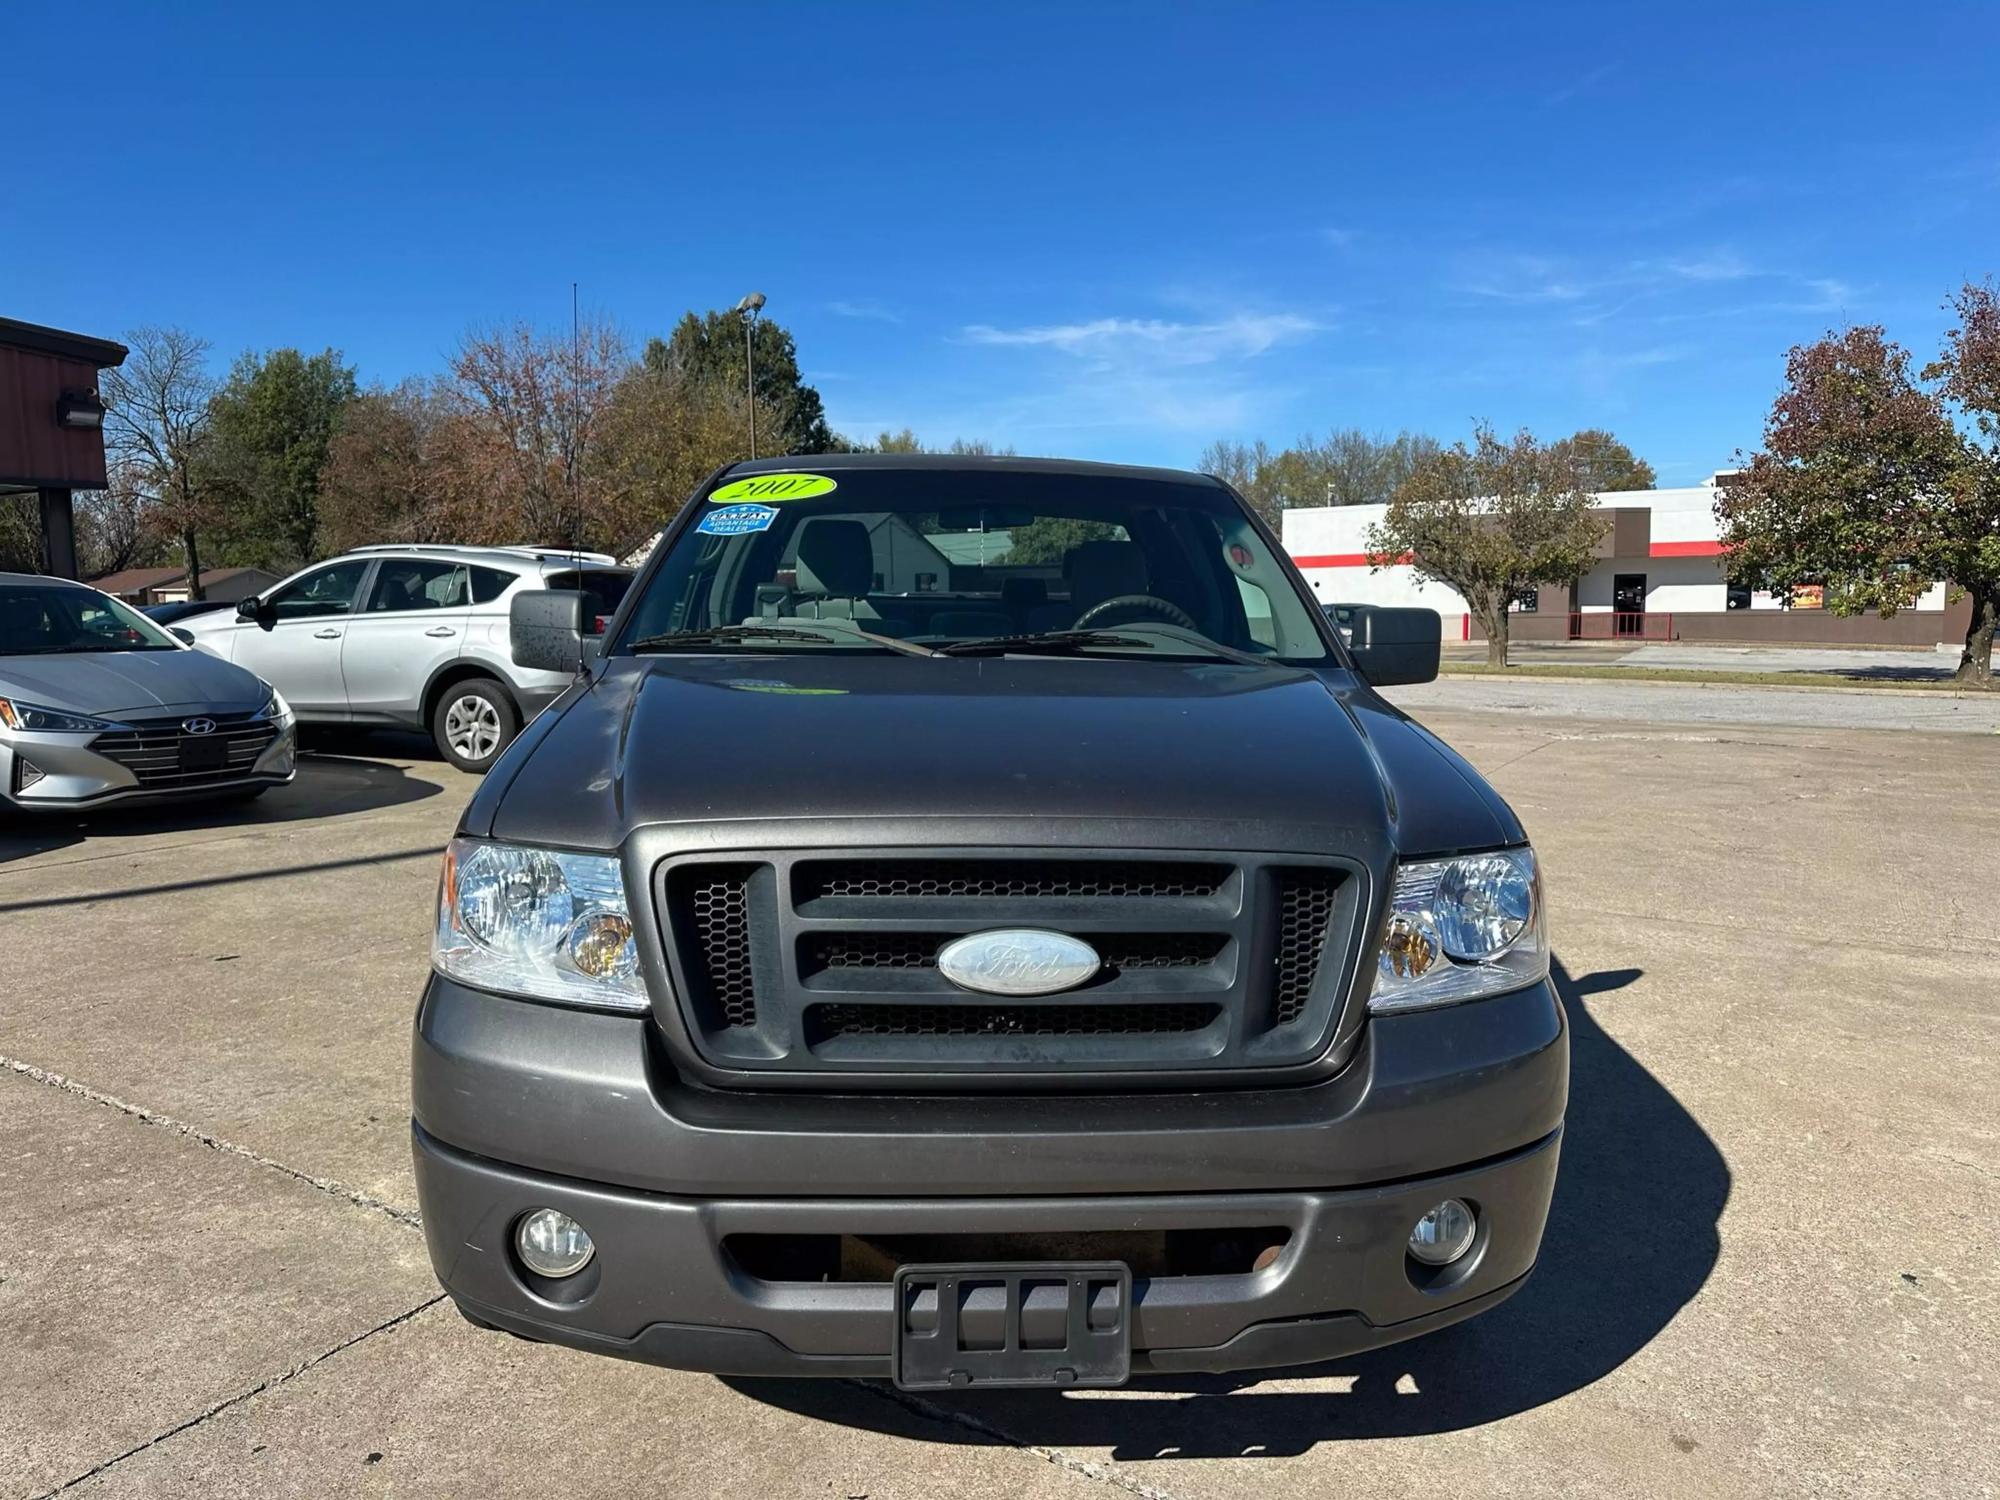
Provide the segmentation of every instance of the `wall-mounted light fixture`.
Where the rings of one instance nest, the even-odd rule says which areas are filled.
[[[106,410],[94,391],[65,390],[61,394],[57,406],[58,425],[65,428],[84,429],[102,429]]]

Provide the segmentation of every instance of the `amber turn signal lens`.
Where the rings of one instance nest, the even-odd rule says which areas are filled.
[[[1430,969],[1437,959],[1437,949],[1420,926],[1405,916],[1397,915],[1388,923],[1383,942],[1383,953],[1395,974],[1407,978],[1419,978]]]

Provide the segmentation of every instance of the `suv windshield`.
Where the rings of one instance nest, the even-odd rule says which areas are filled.
[[[110,597],[85,588],[56,584],[0,582],[0,656],[60,653],[83,653],[181,649],[175,640],[142,614]]]
[[[862,633],[935,648],[1078,631],[1090,634],[1058,643],[1074,653],[1156,657],[1207,654],[1206,643],[1276,661],[1319,664],[1330,654],[1294,584],[1227,489],[1199,480],[997,465],[993,468],[847,468],[730,478],[696,501],[693,522],[680,528],[613,648],[627,651],[685,632],[724,632],[700,642],[702,650],[771,651],[885,650]],[[784,627],[766,634],[726,627]]]

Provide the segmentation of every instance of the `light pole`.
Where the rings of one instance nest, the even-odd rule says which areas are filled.
[[[749,419],[749,455],[752,460],[757,457],[756,404],[754,377],[754,330],[756,319],[766,301],[764,293],[753,291],[738,302],[735,311],[745,314],[746,376],[746,391]]]

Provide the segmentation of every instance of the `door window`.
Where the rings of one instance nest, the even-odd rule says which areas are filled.
[[[468,569],[472,599],[475,604],[487,604],[497,599],[515,583],[519,575],[502,570],[471,565]]]
[[[369,564],[366,560],[352,560],[333,564],[301,577],[272,594],[267,601],[272,615],[280,622],[350,613]]]
[[[466,606],[468,602],[466,568],[456,563],[422,559],[385,559],[380,563],[367,606],[367,612],[401,612]]]

